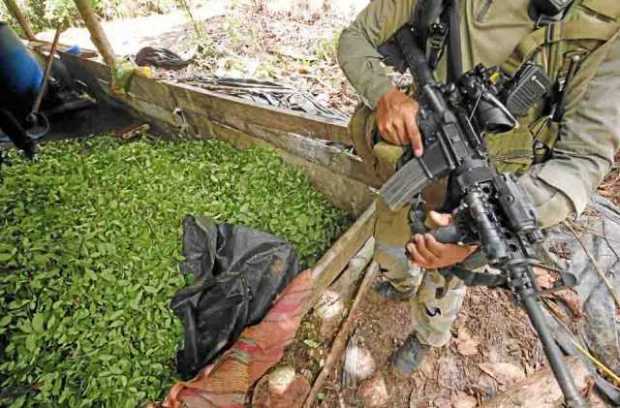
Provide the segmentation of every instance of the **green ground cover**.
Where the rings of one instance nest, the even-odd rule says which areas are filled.
[[[0,406],[75,407],[89,406],[134,407],[148,400],[159,400],[174,380],[174,358],[183,329],[167,305],[175,292],[186,283],[179,273],[181,222],[185,214],[207,214],[220,222],[241,223],[285,237],[296,246],[306,266],[316,260],[343,229],[347,221],[344,214],[330,206],[301,173],[283,164],[273,152],[257,149],[241,152],[217,141],[119,143],[108,136],[77,142],[57,142],[44,145],[38,162],[27,164],[14,156],[14,166],[2,169],[4,180],[0,187]]]

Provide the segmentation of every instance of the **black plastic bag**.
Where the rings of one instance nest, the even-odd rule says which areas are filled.
[[[268,311],[277,296],[300,271],[297,255],[290,244],[272,235],[240,226],[226,224],[216,225],[210,218],[189,216],[184,219],[183,252],[185,260],[181,265],[181,272],[194,275],[195,281],[193,285],[178,292],[172,300],[171,307],[184,324],[184,349],[177,353],[177,370],[185,378],[194,376],[237,340],[245,327],[259,323]]]

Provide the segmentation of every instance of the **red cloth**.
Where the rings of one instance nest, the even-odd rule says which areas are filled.
[[[162,406],[166,408],[243,408],[248,391],[266,372],[280,361],[283,356],[285,348],[292,342],[303,317],[304,307],[310,300],[312,294],[313,280],[311,271],[305,271],[294,279],[288,287],[284,290],[262,322],[243,331],[239,340],[213,364],[207,367],[191,381],[178,383],[174,385]]]

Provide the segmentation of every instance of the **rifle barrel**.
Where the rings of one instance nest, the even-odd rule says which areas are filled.
[[[523,305],[538,336],[542,344],[551,368],[564,396],[566,406],[570,408],[586,408],[588,406],[580,394],[576,386],[572,376],[567,366],[563,360],[562,353],[558,345],[553,338],[537,296],[534,292],[524,295],[522,298]],[[525,289],[526,293],[531,290]]]

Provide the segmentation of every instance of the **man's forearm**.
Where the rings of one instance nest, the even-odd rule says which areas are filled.
[[[568,92],[567,111],[562,122],[558,141],[553,148],[552,157],[548,162],[534,166],[521,181],[526,187],[539,207],[542,223],[545,227],[557,224],[574,212],[580,214],[589,202],[592,195],[609,171],[620,145],[620,107],[617,102],[620,92],[620,38],[615,38],[595,52],[589,58],[588,63],[599,65],[588,79],[588,70],[583,70],[577,75],[583,78],[576,78]],[[579,85],[586,82],[586,86]]]
[[[565,220],[576,211],[570,199],[562,192],[554,188],[537,177],[537,166],[529,170],[531,171],[519,178],[519,183],[528,193],[537,212],[538,220],[539,225],[543,228],[548,228],[558,224]]]
[[[381,62],[381,57],[375,49],[369,46],[353,25],[343,31],[340,38],[338,52],[338,59],[342,69],[349,81],[359,94],[365,104],[371,109],[375,109],[380,98],[392,88],[393,84]]]
[[[396,31],[409,20],[415,4],[415,0],[374,0],[356,19],[341,35],[338,50],[338,60],[345,74],[353,86],[358,92],[366,105],[372,109],[376,108],[379,99],[391,89],[393,85],[382,62],[382,57],[377,50],[381,45],[391,38]]]

